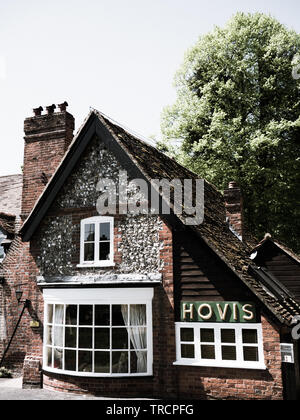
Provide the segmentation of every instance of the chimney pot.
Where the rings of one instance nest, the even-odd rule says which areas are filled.
[[[52,106],[47,106],[46,108],[48,115],[53,114],[56,108],[56,105],[54,104],[50,105]]]
[[[43,111],[43,109],[41,106],[38,108],[34,108],[33,111],[35,116],[40,116],[42,111]]]
[[[65,101],[64,103],[60,104],[58,104],[59,109],[60,107],[60,112],[65,112],[67,107],[68,107],[68,103]]]
[[[238,185],[236,181],[233,181],[229,182],[229,189],[238,188]]]

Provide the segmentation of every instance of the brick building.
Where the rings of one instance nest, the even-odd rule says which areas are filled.
[[[74,121],[64,102],[56,113],[54,105],[47,107],[45,115],[41,107],[34,110],[34,116],[25,120],[25,143],[23,177],[0,178],[0,226],[2,250],[0,266],[0,357],[5,354],[4,364],[8,366],[23,366],[23,387],[43,386],[48,389],[110,396],[175,398],[270,399],[295,398],[299,388],[299,367],[298,342],[292,338],[293,318],[300,314],[299,297],[287,287],[280,288],[281,282],[260,266],[253,257],[254,243],[243,227],[241,192],[233,182],[223,196],[212,185],[204,180],[204,221],[197,225],[187,224],[183,214],[174,211],[175,188],[169,201],[164,189],[159,190],[160,209],[171,201],[171,214],[150,212],[148,196],[141,195],[140,185],[152,188],[151,180],[197,180],[196,176],[131,132],[96,110],[90,112],[79,131],[73,139]],[[109,180],[116,189],[118,201],[108,214],[99,215],[97,204],[111,200],[101,180]],[[138,199],[142,212],[133,215],[121,196],[125,192],[133,201]],[[285,350],[295,349],[285,360],[293,363],[282,363],[281,344],[286,344]],[[22,310],[23,314],[9,347],[9,343]],[[120,180],[125,173],[128,178],[125,187]],[[291,281],[300,285],[298,273]],[[196,189],[192,188],[190,196],[195,198]]]

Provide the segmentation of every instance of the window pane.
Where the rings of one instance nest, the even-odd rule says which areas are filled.
[[[99,260],[101,261],[105,260],[109,260],[110,258],[110,242],[100,242],[99,247]]]
[[[101,223],[100,226],[100,241],[106,240],[110,240],[110,223]]]
[[[112,348],[115,349],[128,349],[128,333],[126,328],[113,328],[112,331]]]
[[[47,322],[51,324],[53,323],[53,305],[48,305],[48,317]]]
[[[63,325],[64,323],[64,305],[55,305],[55,324]]]
[[[137,327],[135,328],[130,328],[130,335],[131,349],[139,350],[142,349],[147,349],[147,328],[141,327]]]
[[[232,346],[222,346],[222,360],[232,360],[232,361],[236,360],[236,347]]]
[[[147,371],[147,352],[145,351],[138,352],[132,351],[130,357],[130,373],[146,373]]]
[[[62,369],[63,351],[62,349],[54,349],[54,363],[53,367],[57,369]]]
[[[77,328],[72,328],[66,327],[65,330],[65,347],[76,348],[77,346]]]
[[[215,359],[215,346],[207,345],[201,345],[201,358],[204,359],[212,360]]]
[[[95,348],[98,349],[109,349],[110,347],[110,329],[108,328],[96,328],[95,331]]]
[[[254,347],[244,347],[243,350],[244,357],[244,361],[252,361],[254,362],[259,361],[258,348]]]
[[[77,305],[67,305],[66,308],[66,325],[77,325]]]
[[[108,352],[95,352],[95,372],[98,373],[110,373],[110,353]]]
[[[84,348],[88,349],[92,348],[92,332],[93,332],[92,328],[80,328],[79,331],[79,348]]]
[[[180,334],[181,338],[181,341],[186,342],[193,342],[194,340],[194,329],[192,328],[181,328]]]
[[[53,344],[58,347],[63,347],[63,336],[64,328],[62,327],[55,326],[53,329],[54,333],[53,338],[54,343]]]
[[[46,344],[48,345],[52,345],[53,343],[53,331],[51,326],[48,326],[47,329],[47,333]]]
[[[112,355],[112,373],[128,373],[128,352],[113,352]]]
[[[84,228],[84,241],[87,242],[93,242],[95,239],[95,225],[93,224],[86,224]]]
[[[234,343],[236,342],[235,335],[235,330],[233,329],[222,329],[221,332],[221,342],[224,343]]]
[[[187,358],[194,359],[195,355],[194,349],[194,345],[190,345],[182,344],[181,347],[181,358]]]
[[[128,325],[128,305],[112,305],[112,325],[117,326],[119,326]]]
[[[65,370],[70,371],[76,371],[76,351],[72,350],[65,350]]]
[[[212,329],[201,329],[200,332],[200,338],[201,342],[212,343],[214,342],[214,330]]]
[[[242,332],[243,339],[243,343],[248,344],[257,344],[258,342],[257,331],[255,330],[249,330],[243,329]]]
[[[48,367],[52,367],[52,348],[47,348],[47,362],[46,362]]]
[[[96,305],[95,308],[95,325],[100,326],[110,325],[110,306],[108,305]]]
[[[79,310],[79,325],[92,325],[93,323],[93,306],[91,305],[80,305]]]
[[[2,243],[5,238],[6,240],[6,236],[1,230],[0,232],[0,261],[4,259],[5,255],[5,251],[3,246],[1,246]]]
[[[94,253],[94,243],[85,243],[84,246],[84,261],[93,261],[95,260]]]
[[[79,351],[79,361],[78,370],[81,372],[92,372],[92,352],[88,351]]]
[[[137,326],[142,325],[146,326],[147,325],[146,312],[146,305],[130,305],[130,325]]]

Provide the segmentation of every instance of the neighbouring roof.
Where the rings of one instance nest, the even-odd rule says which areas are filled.
[[[266,234],[264,238],[257,246],[253,248],[253,252],[257,251],[264,247],[266,244],[271,243],[272,243],[280,249],[287,255],[292,258],[297,262],[300,263],[300,256],[295,253],[290,249],[286,246],[282,244],[271,236],[270,234]]]
[[[23,175],[11,175],[5,176],[0,177],[0,214],[2,213],[8,215],[16,216],[20,215],[21,211],[22,189],[23,179]]]
[[[128,130],[98,111],[92,110],[72,142],[65,156],[22,227],[21,232],[24,241],[28,241],[31,237],[48,210],[69,175],[74,168],[90,141],[97,135],[108,147],[118,155],[122,157],[135,177],[142,177],[149,182],[154,179],[198,179],[199,177],[150,145]],[[253,262],[250,258],[251,251],[249,247],[240,241],[229,229],[225,219],[225,209],[223,196],[213,185],[205,181],[204,186],[205,193],[204,206],[204,221],[201,225],[190,227],[219,257],[282,323],[291,325],[293,317],[300,314],[300,306],[292,299],[283,297],[279,299],[264,285],[254,276],[247,271]],[[178,220],[183,218],[174,216],[173,220]]]

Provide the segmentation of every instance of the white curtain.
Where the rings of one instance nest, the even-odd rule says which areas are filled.
[[[55,305],[55,312],[54,317],[55,315],[54,322],[55,320],[54,333],[54,345],[59,347],[63,347],[63,328],[62,326],[64,322],[64,305]],[[54,353],[54,364],[56,368],[61,368],[63,350],[55,348]],[[59,324],[60,326],[56,325]]]
[[[143,351],[143,349],[147,349],[147,328],[141,327],[146,325],[146,305],[130,305],[130,325],[136,327],[130,327],[127,329],[129,334],[130,340],[134,347],[137,358],[137,373],[142,373],[147,372],[147,351]],[[128,320],[128,305],[122,305],[122,313],[125,325],[127,324]]]
[[[62,328],[57,325],[63,326],[64,322],[64,305],[55,305],[55,319],[54,338],[55,346],[63,347],[63,328]]]
[[[6,329],[6,322],[4,314],[0,314],[0,341],[2,341],[6,339],[7,338]]]

